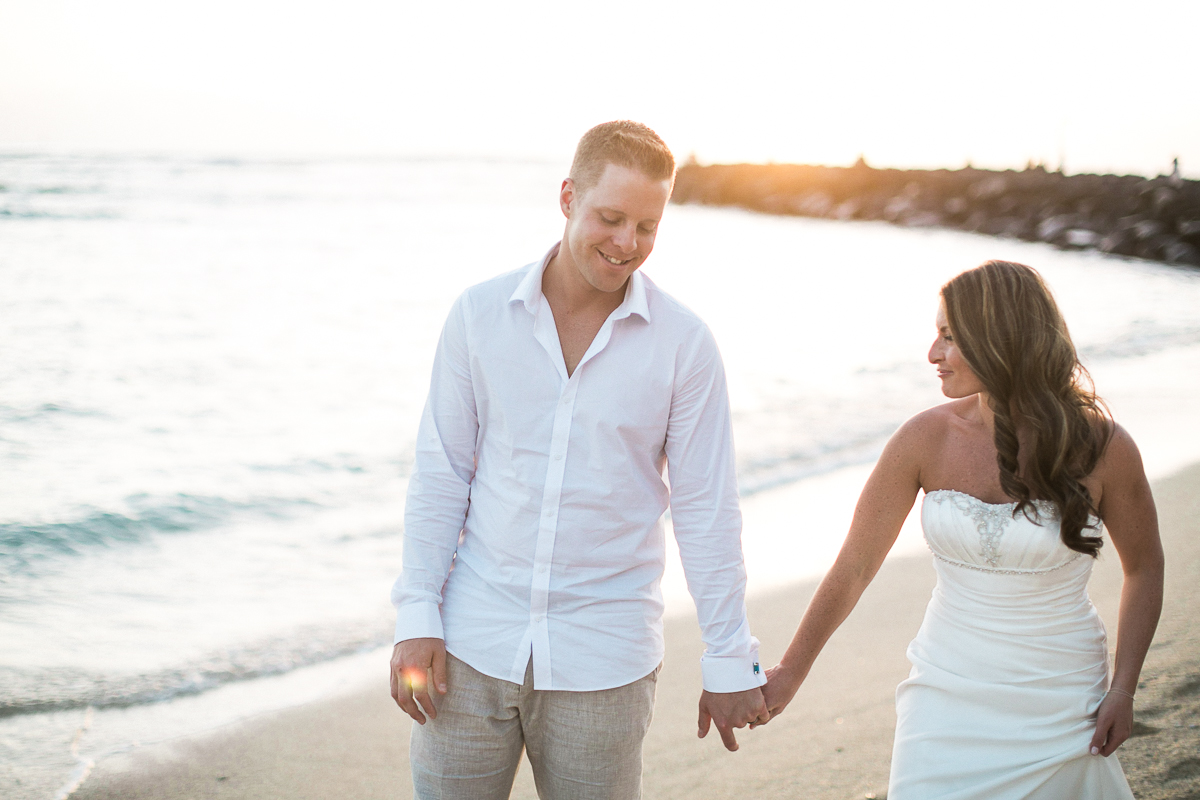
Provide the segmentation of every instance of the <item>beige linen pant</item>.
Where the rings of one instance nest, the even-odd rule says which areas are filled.
[[[539,796],[543,800],[638,800],[641,796],[642,744],[651,720],[658,671],[625,686],[592,692],[534,691],[531,664],[527,669],[523,685],[486,676],[448,653],[447,662],[448,693],[435,701],[438,717],[411,728],[410,761],[416,800],[503,800],[509,797],[523,749],[527,750]]]

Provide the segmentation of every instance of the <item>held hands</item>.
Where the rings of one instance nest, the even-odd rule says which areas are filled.
[[[423,725],[427,715],[431,720],[437,717],[436,707],[428,690],[432,673],[432,683],[438,693],[444,695],[447,690],[445,641],[437,638],[416,638],[399,642],[394,647],[390,670],[391,694],[397,704],[416,722]]]
[[[716,693],[703,691],[699,702],[698,737],[703,738],[707,735],[711,723],[716,725],[726,749],[732,752],[739,749],[733,729],[765,723],[770,718],[761,689],[755,688],[746,691],[727,693]]]
[[[1090,744],[1090,752],[1094,755],[1110,756],[1125,741],[1131,736],[1133,724],[1133,698],[1122,693],[1110,692],[1103,699],[1098,709],[1096,729]]]
[[[762,688],[765,703],[768,710],[768,719],[752,724],[751,728],[764,724],[769,720],[781,715],[798,690],[801,683],[780,664],[766,670],[767,683]]]

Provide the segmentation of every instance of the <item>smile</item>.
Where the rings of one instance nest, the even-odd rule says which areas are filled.
[[[606,260],[613,265],[622,266],[628,263],[633,260],[632,258],[621,260],[611,257],[601,251],[596,251]]]

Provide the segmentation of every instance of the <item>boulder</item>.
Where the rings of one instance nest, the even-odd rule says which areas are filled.
[[[1038,239],[1044,242],[1053,242],[1057,240],[1060,234],[1067,230],[1071,226],[1074,221],[1069,215],[1059,215],[1042,220],[1037,226],[1036,230]]]
[[[1163,260],[1172,264],[1184,264],[1192,266],[1200,266],[1200,249],[1186,242],[1176,240],[1163,248]]]
[[[1100,244],[1101,238],[1099,234],[1094,231],[1083,228],[1074,228],[1064,231],[1062,238],[1062,243],[1067,246],[1078,248],[1090,248],[1095,247]]]

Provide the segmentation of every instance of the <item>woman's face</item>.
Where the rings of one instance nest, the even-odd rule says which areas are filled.
[[[928,354],[928,360],[937,367],[939,378],[942,384],[942,392],[946,397],[954,399],[966,397],[982,392],[985,388],[968,365],[954,340],[946,319],[944,304],[939,304],[936,320],[937,336]]]

